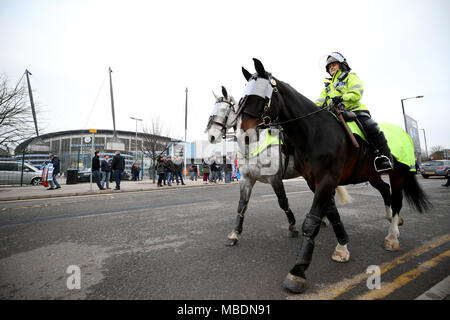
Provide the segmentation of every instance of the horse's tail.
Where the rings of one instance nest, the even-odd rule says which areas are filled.
[[[338,201],[339,204],[342,205],[347,203],[351,203],[353,200],[352,198],[348,193],[345,187],[341,186],[338,186],[336,189]]]
[[[428,211],[432,206],[431,202],[429,201],[428,197],[422,188],[419,184],[416,178],[414,173],[410,171],[405,173],[404,193],[408,202],[412,205],[421,213],[424,211]]]

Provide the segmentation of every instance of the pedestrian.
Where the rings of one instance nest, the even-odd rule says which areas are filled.
[[[132,166],[131,171],[132,177],[132,181],[136,181],[138,180],[139,172],[139,171],[137,163],[134,163]]]
[[[220,159],[220,157],[217,161],[217,168],[218,168],[217,172],[218,176],[218,180],[219,182],[223,182],[224,171],[224,167],[225,157],[222,158],[224,159]]]
[[[227,156],[225,162],[224,167],[225,179],[225,183],[229,183],[231,182],[232,168],[231,159],[228,157]]]
[[[121,176],[122,173],[125,169],[125,162],[124,158],[120,155],[120,151],[116,151],[112,161],[111,167],[114,173],[114,176],[116,185],[114,190],[120,190],[120,186]]]
[[[447,174],[447,182],[444,184],[441,185],[448,188],[449,186],[450,188],[450,170]]]
[[[203,178],[203,182],[206,184],[208,184],[209,176],[210,172],[210,168],[208,164],[202,159],[202,166]]]
[[[174,163],[172,160],[172,156],[169,155],[167,159],[167,164],[166,162],[167,168],[167,182],[169,186],[172,186],[173,178],[176,172],[176,168]]]
[[[217,173],[218,169],[216,161],[216,157],[215,156],[211,158],[210,171],[210,182],[218,183],[216,182],[217,178]]]
[[[60,161],[58,157],[57,157],[53,154],[51,154],[50,157],[51,162],[53,166],[53,170],[52,179],[48,181],[50,184],[50,188],[46,189],[48,190],[52,190],[61,188],[61,187],[57,180],[58,175],[60,172]]]
[[[181,158],[182,157],[177,157],[175,165],[175,174],[177,185],[179,185],[179,181],[178,178],[180,178],[181,184],[184,185],[185,185],[183,178],[183,172],[184,164]]]
[[[100,190],[106,190],[102,187],[100,179],[100,161],[99,159],[100,153],[99,151],[95,151],[94,158],[93,156],[92,161],[91,170],[93,181],[94,179],[97,185]]]
[[[108,155],[105,155],[103,160],[101,162],[101,167],[100,165],[101,171],[101,185],[103,189],[105,186],[105,181],[106,183],[106,189],[111,189],[109,185],[110,184],[111,168],[111,160],[110,160]]]
[[[197,169],[198,171],[197,166],[195,163],[192,163],[190,167],[191,173],[191,180],[194,181],[194,180],[197,181],[197,175],[198,177]]]
[[[157,158],[157,163],[156,168],[158,175],[158,182],[157,186],[160,187],[164,186],[162,184],[165,174],[165,170],[164,159],[160,157]]]

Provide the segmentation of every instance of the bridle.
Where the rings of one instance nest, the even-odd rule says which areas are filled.
[[[226,115],[227,116],[223,117],[213,113],[209,118],[207,126],[205,130],[205,132],[209,130],[213,124],[215,124],[221,127],[221,132],[223,137],[225,135],[227,128],[228,130],[226,123],[227,125],[228,118],[231,110],[234,110],[234,105],[235,105],[232,101],[228,101],[223,97],[219,97],[216,101],[215,105],[224,103],[228,105],[229,110],[227,110]]]
[[[310,113],[291,119],[281,122],[277,121],[279,116],[278,114],[273,115],[271,112],[273,94],[275,93],[280,104],[280,109],[285,108],[285,104],[284,99],[278,89],[276,81],[269,72],[268,75],[268,79],[259,77],[255,74],[250,78],[243,95],[239,102],[237,111],[233,120],[233,124],[235,122],[241,113],[246,114],[254,118],[258,118],[263,121],[257,125],[257,128],[265,128],[277,126],[311,116],[311,115],[320,112],[325,110],[321,108]],[[263,108],[263,113],[258,114],[249,110],[244,110],[245,103],[250,95],[255,95],[263,98],[266,102]],[[260,83],[258,86],[257,82],[258,80]]]

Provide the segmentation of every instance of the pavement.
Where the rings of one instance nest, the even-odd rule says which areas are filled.
[[[173,189],[205,186],[201,178],[196,181],[191,181],[190,178],[185,179],[185,185],[178,184],[177,186],[176,181],[170,186],[157,187],[157,183],[153,183],[153,180],[131,181],[121,181],[121,190],[114,190],[115,186],[115,182],[110,184],[111,189],[103,190],[99,190],[95,182],[92,183],[92,191],[90,191],[90,183],[66,184],[63,178],[60,178],[61,189],[49,190],[43,186],[0,186],[0,201],[6,201],[23,200],[49,198],[54,198],[71,196],[94,195],[101,194],[122,193],[131,192],[148,191],[158,189],[165,189],[169,188]],[[217,181],[217,183],[208,183],[206,186],[210,186],[226,183]],[[230,182],[230,184],[235,184],[239,182],[235,181],[234,182]]]
[[[145,191],[95,193],[86,195],[6,201],[0,202],[0,299],[141,299],[190,300],[217,299],[250,300],[255,299],[294,300],[326,299],[345,300],[362,299],[413,300],[419,297],[448,300],[448,277],[450,273],[450,212],[449,189],[441,187],[442,179],[422,179],[418,177],[419,182],[429,196],[434,208],[423,215],[413,210],[405,201],[401,214],[405,222],[400,228],[400,251],[387,252],[382,245],[390,225],[384,218],[385,210],[381,195],[366,183],[346,187],[353,199],[353,203],[337,206],[350,239],[348,247],[351,253],[350,262],[343,264],[333,262],[330,257],[336,245],[335,233],[329,226],[321,229],[316,239],[316,247],[311,265],[307,272],[308,290],[299,296],[286,291],[281,284],[295,261],[300,239],[287,237],[288,222],[270,185],[258,183],[254,187],[238,244],[234,247],[224,246],[227,236],[234,226],[239,196],[238,183],[205,185],[200,182],[184,188],[151,188]],[[285,180],[285,189],[299,229],[314,197],[303,179]],[[379,267],[380,289],[369,288],[368,284],[374,265]],[[74,287],[77,271],[81,281],[80,287]],[[88,191],[89,184],[78,185]]]

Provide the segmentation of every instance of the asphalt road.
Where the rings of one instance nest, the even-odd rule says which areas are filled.
[[[443,179],[424,179],[417,177],[435,207],[424,215],[414,211],[405,203],[401,215],[406,222],[400,229],[400,252],[384,251],[383,242],[390,224],[384,219],[385,210],[382,199],[376,190],[365,184],[346,187],[355,201],[338,207],[350,238],[351,261],[341,265],[330,260],[336,243],[331,227],[322,228],[318,236],[312,264],[308,270],[308,290],[302,295],[293,295],[282,288],[282,281],[294,264],[300,240],[287,237],[287,221],[270,186],[258,183],[254,188],[238,247],[225,247],[225,241],[235,222],[239,190],[238,184],[176,190],[165,189],[156,191],[37,200],[0,202],[0,299],[359,299],[414,299],[450,274],[450,190],[442,187]],[[295,213],[299,228],[312,202],[312,195],[303,180],[289,180],[285,184],[291,207]],[[381,290],[368,290],[366,283],[368,266],[379,266],[381,274]],[[69,265],[80,267],[81,289],[67,289]]]

